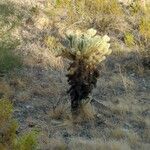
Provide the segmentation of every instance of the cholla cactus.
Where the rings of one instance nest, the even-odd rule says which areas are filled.
[[[106,35],[102,37],[98,35],[96,35],[97,31],[93,29],[90,29],[86,31],[88,32],[83,33],[80,31],[76,31],[75,33],[72,31],[68,31],[66,34],[66,36],[69,42],[67,48],[66,46],[66,50],[62,53],[64,57],[74,60],[75,59],[84,59],[85,62],[88,63],[95,65],[96,65],[105,59],[107,55],[109,55],[111,52],[110,48],[109,50],[110,44],[108,43],[110,39],[107,35]]]
[[[111,50],[109,49],[110,45],[108,42],[109,42],[110,38],[106,35],[102,37],[98,35],[96,35],[97,31],[93,29],[90,29],[85,32],[78,31],[74,32],[69,30],[66,34],[66,36],[68,43],[65,50],[62,51],[61,56],[62,56],[72,61],[69,68],[68,69],[68,74],[67,74],[69,85],[70,83],[70,88],[67,93],[70,93],[71,99],[71,107],[73,112],[77,113],[77,110],[79,110],[80,106],[85,100],[89,98],[89,95],[92,91],[93,87],[97,86],[96,85],[97,79],[99,75],[99,70],[98,72],[97,66],[101,61],[105,60],[107,55],[111,54]]]

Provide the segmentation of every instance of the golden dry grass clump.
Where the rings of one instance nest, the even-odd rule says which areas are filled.
[[[55,2],[57,3],[52,3],[52,1],[50,6],[48,6],[52,9],[46,9],[46,13],[54,19],[57,20],[59,20],[55,18],[58,18],[59,14],[55,12],[61,12],[65,19],[65,21],[64,21],[67,26],[67,28],[73,27],[88,28],[92,26],[96,27],[101,33],[106,33],[108,30],[114,33],[119,30],[119,31],[124,32],[127,28],[127,24],[124,19],[124,14],[123,10],[121,6],[118,2],[117,0],[110,0],[112,1],[106,0],[82,0],[84,1],[79,0],[75,1],[67,0],[65,0],[60,1]]]
[[[119,5],[117,0],[110,0],[112,1],[106,0],[97,0],[93,1],[91,0],[87,0],[89,1],[85,1],[85,5],[86,4],[89,6],[90,10],[97,12],[101,11],[99,12],[106,14],[122,15],[123,13],[123,12],[120,6]]]
[[[2,81],[0,79],[0,98],[7,98],[11,97],[12,93],[10,86],[6,83],[8,82]]]

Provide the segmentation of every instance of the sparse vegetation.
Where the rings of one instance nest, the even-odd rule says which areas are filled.
[[[22,136],[22,137],[17,136],[16,132],[18,127],[18,123],[13,119],[12,120],[13,107],[9,100],[4,99],[0,99],[0,149],[3,150],[13,149],[18,150],[32,150],[36,149],[36,138],[35,133],[31,133],[31,132],[27,134]]]
[[[150,39],[150,18],[149,18],[146,16],[142,18],[141,21],[139,28],[139,31],[142,36],[146,39]]]
[[[150,26],[150,4],[149,0],[37,0],[0,0],[0,150],[54,150],[58,149],[65,150],[69,149],[72,150],[80,149],[93,150],[148,150],[150,146],[150,113],[149,109],[150,85]]]
[[[134,36],[130,33],[126,32],[128,33],[125,33],[125,38],[124,38],[126,45],[130,47],[134,45],[135,44],[134,40]]]
[[[20,57],[15,54],[14,54],[13,50],[18,46],[19,42],[18,40],[13,39],[9,37],[9,35],[0,39],[0,73],[5,73],[15,68],[20,68],[22,64],[21,59]]]

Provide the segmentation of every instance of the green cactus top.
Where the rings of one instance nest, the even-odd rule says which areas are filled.
[[[102,37],[103,36],[97,35],[96,36],[97,31],[94,29],[92,28],[86,31],[87,32],[82,32],[78,30],[75,32],[71,31],[67,31],[66,33],[66,37],[68,42],[68,45],[67,45],[65,50],[62,53],[63,56],[69,59],[83,59],[85,62],[94,64],[95,65],[99,63],[105,59],[107,55],[109,55],[111,52],[110,48],[109,50],[110,44],[108,43],[110,40],[110,38],[106,35]]]

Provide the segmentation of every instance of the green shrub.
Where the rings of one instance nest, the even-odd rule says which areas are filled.
[[[139,26],[139,31],[142,36],[146,39],[150,39],[150,18],[149,18],[146,16],[144,16],[141,20],[141,22]]]
[[[12,149],[13,145],[13,142],[16,137],[16,131],[18,126],[16,122],[16,121],[13,120],[12,117],[13,108],[12,103],[11,104],[8,100],[4,99],[0,99],[0,148],[7,149]]]
[[[142,8],[141,10],[141,6],[139,2],[140,1],[136,1],[130,4],[132,5],[130,5],[129,9],[131,13],[131,15],[135,15],[139,13],[140,11],[141,13]]]
[[[134,45],[135,44],[134,39],[134,35],[132,33],[126,32],[124,36],[124,40],[126,45],[130,47]]]
[[[15,146],[15,150],[35,150],[37,146],[37,139],[36,141],[37,137],[37,134],[34,132],[30,132],[24,135],[20,138],[18,138],[16,142],[14,148]]]
[[[2,99],[4,100],[0,100],[0,127],[4,126],[3,125],[3,123],[4,123],[12,117],[13,108],[11,103],[6,100]]]
[[[18,123],[12,118],[13,107],[11,102],[8,100],[4,99],[0,99],[0,150],[35,150],[37,145],[37,140],[36,142],[37,137],[35,133],[33,132],[31,132],[22,136],[21,137],[16,135],[16,131],[18,127]]]
[[[2,39],[0,39],[0,73],[4,73],[8,72],[13,69],[16,68],[22,67],[20,66],[22,65],[21,58],[19,56],[14,54],[13,50],[18,46],[19,42],[18,40],[12,40],[12,38],[5,37]]]

